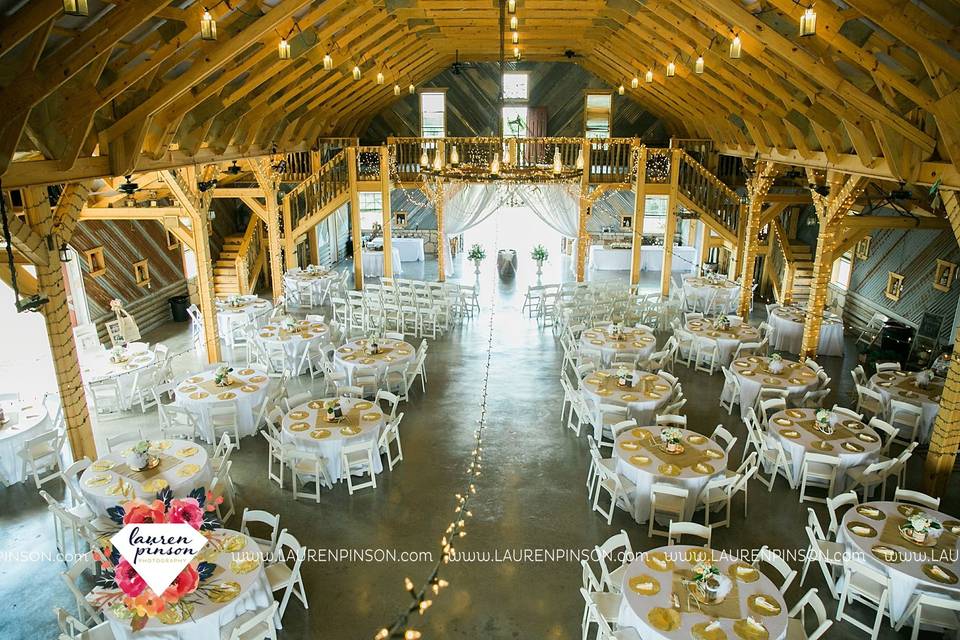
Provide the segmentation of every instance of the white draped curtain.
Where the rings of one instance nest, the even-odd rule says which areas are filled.
[[[501,204],[501,193],[495,184],[476,184],[456,183],[447,187],[444,196],[443,209],[444,229],[439,239],[444,255],[445,276],[450,276],[454,274],[452,255],[450,251],[449,237],[458,235],[482,222],[495,212]]]
[[[538,184],[536,185],[524,185],[516,187],[515,192],[519,199],[536,215],[550,227],[564,236],[574,240],[572,253],[577,256],[577,240],[579,233],[579,205],[578,200],[564,184]],[[576,261],[572,261],[571,268],[575,265]]]

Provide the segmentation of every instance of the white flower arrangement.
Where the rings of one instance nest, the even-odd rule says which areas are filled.
[[[769,358],[771,362],[781,362],[783,358],[782,358],[781,354],[777,353],[773,353]]]
[[[701,562],[696,563],[692,569],[693,573],[693,580],[699,582],[707,579],[711,577],[720,575],[720,571],[719,568],[711,563],[701,561]]]
[[[830,411],[823,409],[817,409],[815,416],[817,422],[823,424],[829,423],[830,417]]]
[[[930,533],[931,531],[940,529],[940,524],[923,514],[914,514],[907,519],[909,527],[915,532],[925,534]]]
[[[663,442],[670,444],[678,444],[682,438],[683,433],[681,429],[674,427],[669,427],[662,430],[660,434],[660,437]]]
[[[720,329],[722,330],[730,328],[730,322],[729,318],[725,315],[721,314],[715,319],[714,326],[715,329]]]
[[[288,331],[293,331],[296,326],[296,322],[293,317],[289,316],[285,316],[280,323],[282,328]]]
[[[233,370],[233,368],[225,365],[217,368],[214,374],[214,383],[218,386],[226,386],[230,383],[229,375]]]

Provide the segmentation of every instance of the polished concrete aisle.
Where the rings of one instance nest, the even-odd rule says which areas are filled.
[[[312,551],[303,571],[310,608],[305,610],[293,599],[284,618],[283,638],[368,639],[410,601],[403,589],[404,576],[420,582],[433,566],[424,554],[438,558],[440,537],[454,516],[455,494],[464,489],[479,407],[491,301],[495,315],[488,426],[484,443],[483,469],[466,536],[455,543],[465,559],[446,566],[443,575],[450,583],[424,617],[411,621],[428,638],[500,638],[573,640],[580,637],[579,555],[623,528],[639,550],[662,545],[621,511],[611,526],[589,509],[584,482],[589,458],[585,440],[560,426],[562,394],[557,375],[563,354],[552,333],[519,313],[532,265],[522,263],[518,281],[500,282],[489,259],[478,279],[483,312],[429,345],[427,394],[413,391],[401,429],[405,459],[396,469],[379,475],[377,490],[363,489],[351,497],[343,484],[323,493],[319,504],[303,499],[296,501],[266,478],[266,448],[262,438],[247,438],[232,459],[240,512],[244,506],[281,513],[281,525]],[[58,574],[64,566],[55,560],[6,558],[0,567],[0,638],[53,638],[56,634],[51,608],[57,605],[73,610],[72,600]],[[805,549],[804,527],[806,508],[781,480],[771,494],[755,481],[750,486],[750,521],[744,522],[742,499],[736,499],[733,528],[715,531],[715,547],[726,549]],[[31,483],[0,489],[0,555],[21,551],[54,552],[52,521]],[[736,415],[728,417],[717,405],[722,379],[678,368],[689,402],[686,409],[693,429],[707,434],[720,422],[741,437],[732,459],[739,463],[744,429]],[[137,424],[156,434],[157,416],[151,411],[97,422],[97,440]],[[824,359],[841,399],[849,396],[849,360]],[[184,325],[170,325],[146,339],[164,341],[176,352],[188,344]],[[183,375],[200,366],[194,355],[178,358],[177,373]],[[943,510],[958,514],[955,481]],[[830,630],[829,638],[851,636],[847,626]],[[911,469],[911,486],[918,487],[919,457]],[[52,482],[47,489],[60,498],[63,488]],[[795,585],[788,595],[792,603],[803,591]],[[881,638],[899,637],[885,626]],[[813,575],[805,586],[823,586]],[[292,392],[310,384],[297,381]],[[827,599],[828,610],[835,613],[835,603]],[[825,508],[815,507],[824,522]],[[413,552],[414,558],[391,555]],[[227,526],[239,527],[239,516]]]

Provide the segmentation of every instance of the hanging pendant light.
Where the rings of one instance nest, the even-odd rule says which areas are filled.
[[[203,12],[200,23],[201,38],[202,40],[213,41],[217,40],[217,24],[216,22],[208,11]],[[85,8],[86,4],[86,0],[80,0]],[[64,4],[66,12],[66,6],[69,0],[65,0]],[[81,14],[70,14],[73,15],[79,15]],[[85,12],[83,15],[87,15]]]
[[[279,60],[290,60],[291,56],[291,48],[289,43],[284,37],[279,41],[278,50]]]
[[[379,85],[383,85],[385,81],[384,75],[382,72],[378,72],[376,78],[376,84]]]
[[[508,0],[507,5],[507,9],[508,13],[512,14],[515,13],[516,9],[516,0]]]
[[[516,31],[518,26],[518,19],[515,15],[510,18],[510,29],[514,31]]]
[[[425,148],[420,157],[419,163],[422,168],[427,168],[430,164],[429,157]]]
[[[652,70],[648,70],[645,75],[645,83],[652,83],[654,78],[654,75]]]
[[[459,164],[459,155],[455,144],[451,149],[450,158],[450,162],[453,167]]]
[[[393,91],[395,96],[399,96],[401,92],[401,88],[398,84],[394,84]]]
[[[553,158],[553,174],[557,175],[561,174],[563,169],[562,160],[559,147],[556,147]]]
[[[620,95],[624,95],[625,93],[625,88],[623,84],[620,84],[617,89],[618,94]]]
[[[333,69],[333,59],[329,53],[324,55],[323,60],[323,66],[324,70],[328,70],[328,71]]]
[[[816,14],[812,5],[806,9],[800,18],[799,31],[799,36],[804,37],[816,35]]]
[[[412,95],[413,94],[415,93],[415,88],[414,84],[411,83],[408,87],[408,93]]]
[[[491,162],[489,171],[492,176],[498,176],[500,172],[500,165],[499,154],[495,154]]]
[[[360,80],[361,78],[361,70],[359,66],[355,65],[352,70],[352,76],[354,80]]]
[[[702,55],[696,59],[695,64],[695,74],[703,74],[704,70],[704,59]]]
[[[63,9],[65,14],[68,15],[82,17],[88,17],[89,13],[88,0],[63,0]],[[209,14],[205,12],[205,15],[209,17]]]
[[[443,161],[442,154],[439,149],[435,155],[433,165],[433,172],[440,173],[443,169]]]
[[[742,45],[741,40],[739,35],[735,35],[730,44],[729,51],[729,58],[734,59],[740,59],[742,54]]]
[[[674,77],[676,73],[676,68],[675,63],[671,61],[667,64],[666,71],[666,77]]]
[[[517,31],[513,31],[512,34],[512,43],[516,45],[517,44],[519,43],[519,34]]]
[[[515,59],[519,60],[521,56],[519,47],[515,46],[513,52],[514,50],[514,55]]]
[[[638,88],[639,84],[639,77],[636,75],[632,78],[631,83],[631,87],[634,89]]]
[[[509,165],[511,162],[511,158],[510,145],[508,142],[507,148],[504,150],[502,164],[505,165]]]
[[[578,151],[578,153],[575,166],[578,171],[582,171],[584,167],[584,160],[582,146]]]

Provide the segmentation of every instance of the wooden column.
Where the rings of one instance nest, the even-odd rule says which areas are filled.
[[[663,258],[661,276],[661,295],[665,297],[669,295],[672,273],[673,239],[676,231],[677,219],[676,210],[678,198],[679,176],[679,168],[682,150],[678,149],[672,149],[670,159],[670,186],[668,198],[667,212],[663,246]]]
[[[351,223],[351,232],[353,251],[355,286],[355,290],[363,290],[362,242],[361,225],[359,205],[359,196],[357,174],[358,170],[357,163],[357,148],[352,146],[345,149],[347,165],[348,183],[350,198],[349,204]]]
[[[98,457],[88,408],[84,391],[68,307],[63,270],[56,247],[44,255],[44,260],[35,261],[38,291],[50,300],[42,309],[59,392],[63,408],[67,437],[75,460],[85,456],[94,459]],[[89,193],[89,185],[70,184],[63,193],[55,211],[51,211],[45,187],[33,187],[24,190],[24,202],[28,221],[35,231],[43,235],[53,234],[58,241],[69,242],[78,216]]]
[[[278,204],[279,192],[277,183],[273,176],[268,160],[258,159],[252,161],[255,175],[264,194],[266,217],[268,255],[272,297],[275,305],[279,303],[283,298],[283,269],[281,257],[280,216],[280,205]],[[284,206],[285,228],[289,229],[289,209]]]
[[[576,282],[585,282],[585,266],[587,253],[589,249],[590,239],[587,230],[587,220],[591,204],[589,191],[590,185],[590,143],[585,138],[581,145],[581,154],[583,158],[583,168],[580,187],[578,228],[576,266]]]
[[[924,467],[924,492],[934,496],[942,496],[955,463],[960,441],[960,331],[958,329],[937,416],[930,437],[929,448]],[[942,196],[950,222],[956,236],[960,241],[960,198],[956,191],[943,191]]]
[[[858,176],[851,176],[844,181],[844,175],[830,171],[827,178],[830,189],[829,196],[821,196],[811,189],[811,195],[820,221],[820,225],[810,295],[801,346],[801,357],[815,357],[818,349],[822,317],[826,307],[826,297],[837,245],[843,234],[843,219],[865,186],[865,180]]]
[[[283,250],[285,266],[287,270],[295,268],[298,266],[293,228],[290,198],[284,197],[282,204],[282,211],[284,230],[283,239]]]
[[[699,250],[699,263],[701,272],[702,274],[703,264],[707,262],[709,256],[711,236],[711,231],[709,226],[703,221],[699,221],[698,224],[700,228],[701,240],[701,244]]]
[[[745,209],[746,219],[740,218],[739,226],[744,232],[738,253],[741,281],[740,301],[738,311],[740,316],[746,318],[749,314],[752,299],[753,287],[753,276],[756,264],[756,258],[760,248],[757,236],[760,228],[760,221],[764,200],[773,181],[774,169],[775,165],[771,162],[759,162],[754,165],[755,173],[746,183],[748,203]]]
[[[384,259],[384,277],[393,277],[392,250],[392,221],[391,198],[391,187],[389,171],[389,148],[386,144],[379,148],[379,157],[381,188],[382,210],[382,224]]]
[[[633,237],[631,261],[631,272],[630,281],[631,285],[639,285],[641,266],[641,255],[643,232],[643,221],[645,213],[646,181],[645,177],[646,169],[647,150],[645,146],[641,146],[638,152],[635,181],[634,183],[635,203],[633,215]]]

